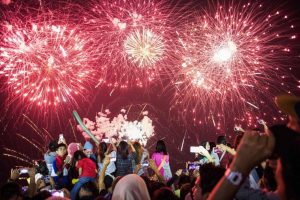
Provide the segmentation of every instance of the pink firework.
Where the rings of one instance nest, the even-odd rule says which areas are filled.
[[[94,82],[93,75],[94,71],[91,67],[92,55],[92,50],[88,42],[78,30],[75,26],[67,25],[62,19],[56,20],[49,18],[45,15],[27,19],[25,23],[15,17],[11,19],[12,23],[3,22],[2,31],[2,38],[0,48],[0,70],[1,80],[4,80],[4,87],[6,92],[8,92],[8,100],[9,104],[22,104],[27,108],[32,108],[32,106],[38,106],[35,110],[46,111],[52,110],[59,113],[59,109],[72,108],[77,105],[77,100],[85,100],[86,96],[89,92],[88,88]]]
[[[286,73],[291,66],[293,61],[291,51],[291,47],[297,37],[293,32],[294,25],[290,23],[288,16],[278,11],[268,12],[261,4],[246,4],[242,5],[232,1],[231,3],[222,5],[218,4],[212,5],[192,22],[187,24],[184,30],[178,33],[179,39],[183,48],[182,59],[177,81],[174,82],[177,89],[174,101],[190,109],[199,109],[202,116],[208,116],[212,118],[221,113],[230,113],[228,117],[233,118],[232,114],[237,117],[248,109],[254,109],[257,114],[261,105],[271,101],[275,94],[281,91],[289,92],[290,88],[286,83],[287,79]],[[274,104],[268,103],[270,107]]]
[[[172,39],[176,37],[173,25],[176,19],[180,18],[179,12],[176,12],[166,1],[144,0],[132,0],[134,1],[118,0],[113,1],[107,0],[94,0],[91,5],[92,9],[88,11],[88,16],[85,20],[85,28],[91,35],[98,47],[99,52],[99,61],[102,65],[101,68],[106,70],[107,74],[107,84],[114,87],[126,88],[129,86],[135,86],[142,87],[152,82],[162,74],[168,71],[171,67],[174,60],[174,55],[176,52],[174,45],[177,41]]]

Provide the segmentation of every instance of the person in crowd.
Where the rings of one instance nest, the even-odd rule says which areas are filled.
[[[179,199],[173,192],[171,188],[167,187],[163,187],[155,191],[154,192],[152,200],[179,200]]]
[[[159,140],[158,142],[157,140],[156,149],[154,153],[153,152],[151,159],[154,160],[158,168],[158,169],[166,181],[172,178],[172,175],[170,167],[170,162],[169,164],[170,158],[168,152],[167,154],[167,149],[165,144],[163,140]]]
[[[81,151],[77,151],[74,153],[74,157],[76,156],[78,160],[76,164],[76,168],[78,169],[79,179],[77,183],[74,186],[71,192],[71,199],[74,200],[76,199],[76,194],[77,196],[78,192],[83,184],[90,181],[94,182],[97,175],[97,168],[95,163],[91,159],[86,156],[86,154]]]
[[[56,154],[57,145],[58,145],[57,141],[51,141],[48,146],[48,150],[44,155],[44,159],[47,164],[48,170],[49,175],[51,175],[52,167],[52,165],[57,155]]]
[[[217,137],[217,145],[213,150],[218,156],[220,164],[222,167],[227,168],[229,165],[232,159],[232,158],[231,154],[226,151],[226,149],[220,148],[220,146],[227,147],[227,143],[225,135],[221,135]]]
[[[276,103],[280,109],[289,115],[289,122],[285,125],[275,125],[266,130],[266,133],[260,133],[257,131],[246,131],[237,150],[237,153],[225,175],[219,182],[209,197],[209,200],[216,200],[220,199],[225,200],[233,199],[235,195],[238,191],[243,180],[251,170],[255,166],[268,158],[277,158],[276,180],[277,182],[277,193],[280,200],[287,200],[300,199],[299,181],[300,177],[300,159],[294,159],[300,157],[300,107],[300,98],[289,95],[284,95],[276,98]],[[262,197],[257,199],[267,199]]]
[[[87,157],[91,159],[97,164],[97,160],[95,155],[93,151],[93,145],[88,141],[86,141],[83,148],[83,152],[85,153]]]
[[[149,159],[149,155],[148,151],[144,148],[142,146],[138,141],[135,141],[133,144],[134,149],[135,147],[136,155],[137,155],[136,158],[135,163],[136,161],[136,169],[139,168],[139,170],[136,170],[136,174],[142,176],[140,175],[147,174],[147,169],[149,164],[148,159]],[[138,166],[139,165],[141,166]]]
[[[218,166],[219,164],[220,166],[219,158],[218,156],[213,150],[210,146],[210,143],[207,141],[203,141],[201,144],[199,150],[201,151],[197,154],[196,155],[197,161],[195,162],[199,162],[202,165],[208,163],[213,163]]]
[[[113,176],[113,175],[116,170],[115,162],[116,156],[116,151],[115,151],[108,149],[107,144],[105,142],[101,142],[100,144],[99,142],[97,157],[98,171],[99,175],[103,169],[103,162],[106,155],[109,155],[110,159],[110,162],[106,169],[105,174],[107,174]]]
[[[1,187],[0,195],[0,199],[3,200],[23,200],[22,190],[19,184],[13,181],[14,182],[9,182],[5,184]]]
[[[116,176],[125,176],[125,175],[133,173],[135,168],[135,160],[136,154],[135,150],[130,141],[128,143],[125,141],[121,141],[118,146],[117,149],[116,169]],[[116,149],[116,148],[113,144],[114,149]]]
[[[85,183],[80,187],[79,193],[78,191],[78,197],[77,195],[76,200],[92,200],[96,199],[99,195],[98,189],[96,183],[92,181],[89,181]]]
[[[67,153],[67,148],[66,144],[62,143],[61,143],[57,145],[56,150],[56,155],[57,153],[55,160],[53,161],[51,173],[51,177],[53,178],[55,185],[56,188],[59,189],[66,187],[68,183],[68,172],[66,168],[66,165],[69,163],[67,162],[69,161],[65,160]]]
[[[112,197],[112,200],[150,200],[150,198],[148,190],[146,185],[143,179],[139,176],[135,174],[130,174],[125,176],[119,180],[114,189]]]

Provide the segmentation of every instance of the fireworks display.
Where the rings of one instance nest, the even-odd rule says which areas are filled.
[[[227,113],[232,117],[233,112],[236,118],[249,109],[257,109],[267,101],[271,101],[278,91],[290,92],[290,88],[285,82],[290,66],[286,62],[290,55],[291,49],[289,45],[298,37],[293,32],[294,25],[289,23],[288,16],[278,11],[272,11],[268,12],[261,4],[235,4],[232,2],[228,4],[215,4],[211,5],[193,21],[186,24],[186,26],[178,35],[180,41],[183,48],[181,66],[175,84],[177,89],[177,93],[174,98],[174,102],[182,104],[185,109],[193,109],[193,112],[199,113],[203,116],[209,116],[213,122],[212,115],[225,118]],[[280,89],[277,87],[279,82],[281,85]]]
[[[105,67],[101,66],[107,71],[107,82],[115,87],[127,88],[131,86],[135,86],[142,87],[153,81],[169,69],[173,67],[173,59],[175,51],[174,28],[174,22],[171,18],[176,18],[176,13],[166,1],[144,0],[135,0],[131,1],[121,0],[116,0],[112,2],[108,0],[102,1],[95,0],[91,2],[92,9],[88,9],[88,16],[85,20],[86,28],[87,32],[94,38],[98,46],[100,56],[99,60]]]
[[[89,88],[93,83],[93,76],[94,71],[91,66],[92,55],[92,51],[87,41],[79,31],[74,27],[66,25],[60,21],[48,20],[36,17],[38,19],[30,19],[25,23],[15,17],[12,23],[5,22],[2,31],[3,31],[0,52],[0,74],[5,83],[5,91],[9,93],[8,102],[17,104],[24,103],[25,107],[37,106],[43,111],[47,111],[54,108],[58,112],[60,108],[65,109],[69,107],[77,106],[77,99],[83,100],[89,93]]]

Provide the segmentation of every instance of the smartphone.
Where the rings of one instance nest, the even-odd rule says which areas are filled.
[[[190,153],[199,153],[200,151],[199,150],[199,146],[191,146],[190,149]]]
[[[19,169],[19,174],[27,174],[28,173],[28,169],[26,168],[21,168],[23,169]]]
[[[112,157],[111,159],[110,157],[110,162],[115,162],[116,161],[116,157]]]
[[[194,169],[199,170],[200,168],[200,164],[198,163],[189,163],[188,166],[188,170],[196,170]]]
[[[51,195],[52,193],[52,196],[60,197],[64,197],[64,192],[59,190],[57,191],[52,191]]]

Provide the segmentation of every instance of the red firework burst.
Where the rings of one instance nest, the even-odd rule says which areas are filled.
[[[94,71],[91,67],[92,57],[92,50],[88,42],[77,28],[69,24],[67,26],[63,19],[55,20],[49,17],[44,13],[43,15],[26,19],[26,24],[14,16],[10,21],[3,24],[1,45],[0,50],[0,71],[1,79],[4,80],[4,88],[8,95],[8,104],[14,103],[23,105],[27,108],[34,106],[39,106],[39,108],[34,110],[45,111],[53,110],[58,113],[60,108],[65,109],[77,106],[77,101],[85,99],[89,92],[88,88],[94,81],[93,76]]]
[[[121,0],[116,0],[112,2],[110,0],[100,1],[96,0],[91,4],[92,9],[88,11],[88,17],[86,18],[84,27],[91,35],[97,44],[100,57],[100,63],[103,63],[104,67],[107,72],[107,84],[116,87],[126,88],[129,86],[134,86],[142,87],[155,80],[163,73],[170,69],[174,60],[174,54],[176,50],[174,46],[174,28],[173,30],[174,21],[179,18],[179,13],[176,13],[167,2],[163,1],[143,0],[135,0],[131,1]]]
[[[226,113],[231,119],[233,113],[237,117],[246,110],[250,108],[254,108],[258,110],[261,104],[272,101],[273,94],[284,91],[289,92],[291,88],[286,84],[287,79],[286,73],[293,63],[286,63],[291,60],[291,47],[297,37],[293,32],[294,25],[290,24],[289,18],[284,14],[278,11],[272,11],[268,12],[261,4],[249,4],[242,5],[232,1],[230,4],[216,4],[212,5],[192,22],[187,24],[184,30],[178,33],[183,50],[181,66],[177,77],[176,88],[178,89],[174,99],[177,103],[182,103],[185,108],[199,109],[203,116],[208,116],[212,118],[220,113]]]

